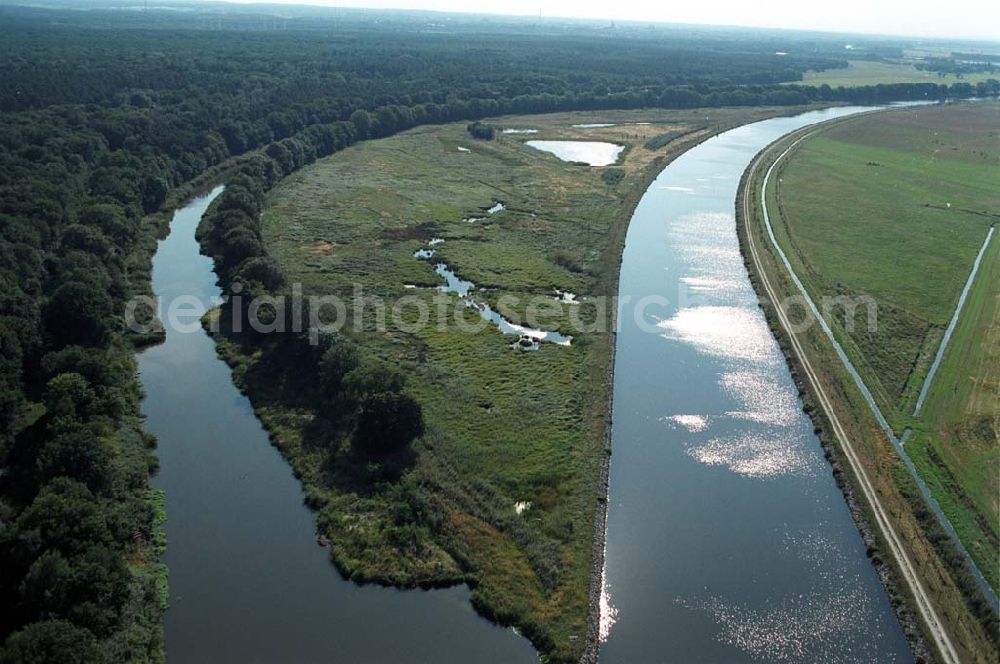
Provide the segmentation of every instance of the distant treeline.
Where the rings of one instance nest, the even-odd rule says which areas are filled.
[[[916,65],[918,69],[937,72],[941,74],[953,74],[960,78],[965,74],[978,73],[985,73],[989,74],[1000,73],[1000,65],[995,56],[976,56],[968,54],[970,59],[956,57],[948,58],[931,57]]]
[[[243,165],[216,209],[209,241],[226,283],[237,277],[252,289],[280,290],[284,279],[262,246],[256,218],[266,189],[293,170],[363,139],[386,136],[421,124],[472,120],[502,114],[615,108],[801,104],[816,101],[866,102],[996,95],[1000,84],[909,84],[849,89],[776,85],[799,78],[805,69],[841,66],[844,61],[823,55],[776,57],[754,40],[705,42],[685,38],[605,40],[600,49],[570,32],[553,35],[394,32],[374,27],[340,33],[331,30],[254,32],[181,29],[172,17],[159,29],[133,13],[45,12],[5,8],[0,17],[5,37],[0,46],[0,274],[0,597],[6,610],[0,613],[0,661],[157,661],[164,658],[160,628],[166,583],[157,560],[159,501],[146,482],[155,465],[152,439],[141,430],[133,341],[121,324],[125,299],[148,288],[150,257],[164,219],[155,215],[174,194],[197,179]],[[399,416],[404,438],[418,429],[418,411],[403,400],[395,376],[352,354],[349,344],[330,343],[302,361],[326,363],[329,393],[349,395],[351,426],[377,448],[382,431],[362,417],[380,408]],[[385,383],[361,385],[361,374],[378,375]],[[107,29],[117,19],[136,28]]]
[[[1000,53],[983,53],[961,52],[952,52],[952,59],[973,62],[990,62],[1000,64]]]

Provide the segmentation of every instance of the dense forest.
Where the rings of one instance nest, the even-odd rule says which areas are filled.
[[[365,12],[300,12],[279,20],[258,12],[81,11],[0,7],[0,301],[0,591],[5,609],[0,617],[0,662],[160,661],[164,657],[160,619],[166,600],[165,573],[159,563],[161,502],[147,482],[156,465],[153,439],[142,431],[133,349],[148,340],[128,334],[121,320],[125,300],[148,289],[150,257],[168,205],[195,183],[226,179],[234,185],[219,204],[209,240],[226,278],[236,275],[259,291],[279,290],[284,282],[265,254],[255,222],[264,191],[289,172],[359,140],[381,137],[421,124],[478,119],[500,114],[600,108],[683,107],[920,99],[997,94],[1000,84],[909,84],[850,89],[778,85],[801,79],[804,70],[846,66],[831,39],[796,34],[709,33],[505,21],[492,26],[479,19],[442,26],[439,19],[401,14],[377,23]],[[402,400],[390,375],[384,384],[353,388],[368,408],[405,414],[407,436],[419,433],[419,406]],[[338,384],[362,361],[328,344],[315,358]],[[359,420],[375,448],[386,443],[376,417]]]

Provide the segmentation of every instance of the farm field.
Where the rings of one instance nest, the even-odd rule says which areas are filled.
[[[816,86],[827,85],[834,88],[842,86],[860,86],[899,83],[932,83],[949,85],[960,82],[974,84],[993,78],[997,78],[997,74],[979,73],[965,74],[960,78],[950,72],[939,76],[938,72],[921,70],[909,62],[888,62],[865,60],[849,60],[846,68],[804,72],[802,81],[796,84]]]
[[[488,121],[500,130],[493,141],[474,140],[463,124],[425,127],[347,148],[288,177],[270,193],[263,221],[265,243],[291,283],[301,283],[306,294],[351,296],[357,288],[386,302],[389,316],[398,297],[412,297],[399,315],[412,324],[422,302],[431,314],[429,324],[379,329],[375,305],[347,313],[349,334],[368,352],[405,371],[408,391],[422,404],[427,428],[402,479],[356,478],[372,470],[327,465],[326,449],[316,444],[312,412],[259,385],[249,392],[260,417],[303,481],[337,565],[354,579],[425,586],[469,580],[478,609],[520,629],[542,652],[562,662],[578,658],[588,627],[589,587],[593,573],[594,517],[602,491],[600,479],[606,448],[611,306],[602,306],[599,297],[615,293],[619,254],[632,207],[667,159],[722,128],[776,115],[784,109],[722,109],[619,111],[507,117]],[[481,320],[477,312],[436,289],[445,282],[434,270],[438,261],[475,286],[473,297],[499,310],[510,320],[572,335],[571,346],[542,342],[535,351],[515,348],[518,338],[484,324],[471,334],[454,323],[437,325],[439,303],[470,326]],[[617,164],[601,168],[566,162],[524,144],[531,140],[609,141],[626,147]],[[221,338],[220,348],[245,388],[260,358]],[[421,250],[435,252],[428,260],[414,256]],[[574,318],[590,325],[589,331],[572,323]]]
[[[906,449],[985,576],[996,589],[998,569],[998,505],[996,479],[1000,470],[1000,403],[997,300],[1000,294],[996,237],[985,251],[979,272],[919,416],[913,416],[918,396],[975,260],[989,230],[1000,218],[1000,103],[978,103],[913,108],[868,116],[834,125],[804,140],[779,167],[774,183],[780,214],[775,232],[804,283],[821,307],[823,298],[846,297],[859,304],[852,317],[843,306],[830,307],[827,319],[898,435],[911,427]],[[870,304],[878,314],[874,326],[869,322]]]
[[[976,281],[970,292],[957,325],[906,446],[909,454],[976,559],[982,561],[981,569],[996,570],[999,556],[997,534],[999,516],[997,478],[1000,471],[1000,445],[997,437],[1000,430],[1000,283],[1000,243],[995,235],[984,255]]]

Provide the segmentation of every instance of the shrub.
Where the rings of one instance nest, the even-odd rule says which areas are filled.
[[[319,364],[319,379],[326,400],[339,400],[345,377],[357,368],[359,363],[359,354],[356,344],[348,338],[338,337],[323,354]],[[355,377],[360,380],[360,376]]]
[[[688,132],[680,131],[669,131],[653,137],[645,142],[645,147],[650,150],[655,150],[663,147],[676,138],[683,135]]]
[[[495,138],[496,132],[495,128],[490,125],[477,121],[467,125],[467,130],[474,138],[484,140],[492,140]]]
[[[401,391],[405,382],[405,376],[396,368],[381,360],[370,358],[365,358],[359,363],[355,360],[355,366],[344,375],[342,382],[344,397],[355,402],[361,402],[367,395],[382,393],[395,393]]]
[[[608,168],[601,172],[601,177],[604,182],[610,186],[617,185],[625,177],[625,171],[620,168]]]
[[[104,493],[110,489],[114,472],[111,454],[101,440],[89,429],[77,426],[72,426],[44,443],[38,453],[36,465],[41,484],[53,478],[63,476],[80,482],[96,494]]]
[[[95,638],[88,630],[76,626],[66,620],[48,620],[30,624],[9,637],[4,648],[0,653],[0,661],[4,664],[49,664],[56,661],[62,664],[88,664],[102,660]]]
[[[390,392],[371,394],[363,399],[354,436],[354,444],[367,454],[380,455],[400,450],[422,434],[424,430],[424,425],[421,406],[409,395]]]

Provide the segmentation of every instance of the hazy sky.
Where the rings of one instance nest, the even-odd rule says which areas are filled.
[[[815,0],[630,0],[402,0],[259,0],[257,1],[352,7],[411,9],[522,15],[566,16],[570,17],[769,27],[818,30],[1000,40],[1000,0],[840,0],[822,2]]]

